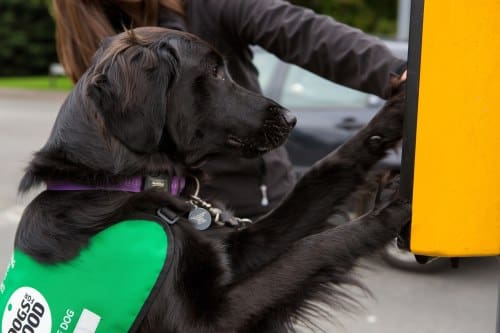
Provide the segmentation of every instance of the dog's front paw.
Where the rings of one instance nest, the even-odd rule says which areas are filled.
[[[372,152],[381,152],[386,150],[395,146],[402,137],[403,131],[403,125],[406,97],[406,82],[400,78],[396,78],[391,82],[392,90],[392,94],[382,108],[370,122],[366,128],[368,136],[367,135],[366,144]]]
[[[399,199],[400,178],[399,174],[394,175],[389,172],[387,172],[384,174],[377,175],[378,181],[375,197],[373,212],[380,212],[383,208],[387,207],[390,203]]]
[[[377,193],[375,201],[374,214],[377,215],[384,215],[383,222],[390,225],[396,229],[398,233],[404,225],[410,222],[411,216],[411,205],[409,201],[405,200],[400,197],[400,175],[392,176],[388,174],[382,176],[379,185],[379,189]]]
[[[382,223],[394,232],[394,237],[400,234],[401,230],[410,223],[412,214],[411,211],[411,205],[409,201],[401,199],[397,199],[393,201],[381,211],[380,211],[379,215],[382,219]]]

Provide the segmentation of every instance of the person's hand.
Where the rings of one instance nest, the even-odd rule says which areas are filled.
[[[400,75],[396,74],[395,73],[391,74],[390,85],[391,90],[390,97],[397,95],[402,93],[405,94],[406,88],[407,70],[403,70],[405,71]]]
[[[407,70],[405,70],[402,74],[400,78],[401,81],[406,81],[407,77]]]

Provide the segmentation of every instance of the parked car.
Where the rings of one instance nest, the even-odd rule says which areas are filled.
[[[312,164],[339,146],[369,122],[385,102],[381,98],[336,84],[299,67],[282,61],[273,55],[260,48],[254,48],[254,63],[259,71],[259,78],[264,95],[275,100],[292,111],[297,118],[297,124],[290,135],[286,146],[295,169],[299,175],[309,168]],[[413,254],[398,247],[396,239],[382,253],[382,258],[390,264],[400,268],[421,271],[437,268],[443,266],[443,260],[429,264],[423,265],[417,263]],[[353,201],[357,204],[345,207],[334,215],[335,222],[348,220],[370,207],[373,197],[360,195]],[[375,168],[381,170],[390,170],[394,173],[399,173],[401,158],[401,149],[390,152]],[[402,59],[407,59],[408,46],[407,42],[394,41],[384,41],[391,51],[398,57]]]
[[[290,109],[297,118],[297,124],[290,136],[286,145],[292,162],[296,170],[301,173],[318,160],[339,146],[366,124],[380,108],[384,102],[381,98],[339,85],[327,80],[297,66],[283,62],[273,55],[257,47],[254,51],[254,62],[260,73],[259,78],[264,94]],[[399,170],[401,157],[399,150],[391,153],[381,162],[382,166],[395,170]],[[407,42],[385,41],[394,54],[403,59],[407,59]]]

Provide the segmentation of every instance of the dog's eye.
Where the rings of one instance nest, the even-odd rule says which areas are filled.
[[[218,66],[212,66],[211,70],[211,74],[215,77],[217,76],[218,72]]]
[[[210,74],[215,78],[224,80],[225,79],[224,74],[223,67],[218,65],[213,65],[210,70]]]

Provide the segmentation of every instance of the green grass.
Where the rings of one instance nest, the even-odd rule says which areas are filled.
[[[0,77],[0,88],[30,89],[31,90],[51,90],[68,91],[72,89],[73,85],[70,79],[66,77],[56,77],[50,78],[47,76],[33,76],[29,77]]]

